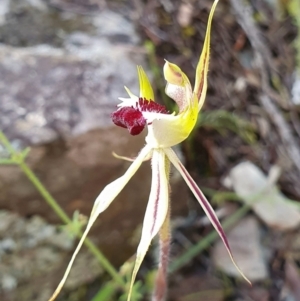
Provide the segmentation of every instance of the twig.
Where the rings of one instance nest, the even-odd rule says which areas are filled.
[[[256,58],[258,67],[261,77],[263,94],[259,96],[259,100],[262,105],[268,114],[273,123],[276,127],[285,149],[300,174],[300,149],[298,144],[293,137],[292,132],[288,124],[283,117],[282,114],[270,96],[273,92],[269,84],[270,80],[270,76],[268,72],[272,73],[271,54],[269,50],[264,44],[259,31],[256,26],[252,17],[252,10],[248,2],[239,0],[230,0],[232,6],[236,14],[237,20],[245,32],[253,48]]]
[[[281,138],[284,144],[284,146],[288,153],[290,158],[299,171],[300,171],[300,155],[299,148],[296,143],[293,137],[290,129],[286,122],[282,116],[282,115],[276,106],[270,99],[268,96],[264,95],[260,95],[259,99],[261,103],[267,111],[273,122],[276,126],[280,135]]]
[[[184,253],[179,257],[174,260],[170,265],[169,270],[172,273],[176,271],[191,261],[191,259],[198,255],[199,253],[207,248],[219,237],[217,232],[213,231],[212,231],[195,245],[190,248]],[[235,224],[236,223],[249,212],[250,208],[248,205],[244,205],[240,208],[233,214],[223,223],[223,227],[225,230],[229,228]]]

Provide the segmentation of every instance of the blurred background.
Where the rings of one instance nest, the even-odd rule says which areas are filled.
[[[179,65],[193,83],[195,70],[201,51],[212,0],[0,0],[0,277],[0,301],[32,300],[37,301],[47,300],[60,280],[76,244],[78,232],[85,224],[95,199],[104,186],[124,173],[130,163],[112,157],[113,151],[120,155],[135,157],[144,144],[145,133],[133,137],[124,129],[115,127],[109,117],[118,103],[118,97],[125,97],[124,84],[138,94],[136,65],[141,64],[147,71],[155,89],[156,100],[173,110],[173,104],[164,94],[165,81],[161,72],[165,59]],[[174,170],[171,177],[172,189],[171,201],[173,226],[168,301],[202,301],[275,300],[300,301],[300,239],[299,235],[300,213],[300,119],[300,0],[220,0],[213,21],[207,98],[196,127],[190,138],[176,149],[189,171],[212,204],[226,230],[236,261],[252,283],[252,288],[239,276],[212,227],[180,176]],[[151,179],[150,164],[146,162],[110,207],[98,219],[89,236],[93,243],[82,249],[62,293],[57,300],[78,301],[124,300],[149,192]],[[133,300],[149,300],[157,262],[157,246],[154,242],[140,271]],[[95,244],[122,279],[122,284],[106,270]],[[64,212],[53,203],[55,199]]]

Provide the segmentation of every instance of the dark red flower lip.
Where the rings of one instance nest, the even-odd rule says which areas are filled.
[[[143,115],[139,110],[132,107],[124,107],[119,109],[111,114],[112,121],[118,126],[128,129],[131,135],[136,135],[140,134],[143,130],[146,124],[146,120],[143,116]]]
[[[131,106],[129,107],[122,107],[117,110],[111,114],[112,121],[118,126],[129,129],[128,130],[131,135],[137,135],[141,133],[146,125],[148,121],[143,117],[143,112],[152,112],[164,114],[168,114],[168,112],[164,106],[155,102],[151,100],[148,100],[144,98],[139,98],[138,102],[136,103],[136,107]]]
[[[147,100],[146,98],[139,98],[138,105],[138,106],[142,112],[154,112],[163,114],[167,114],[169,113],[166,108],[166,107],[156,102],[151,100]]]

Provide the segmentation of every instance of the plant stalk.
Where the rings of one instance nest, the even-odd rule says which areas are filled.
[[[11,162],[19,166],[20,168],[48,204],[62,221],[63,222],[68,225],[72,225],[72,221],[65,212],[59,205],[49,192],[25,162],[23,157],[13,147],[5,135],[1,130],[0,132],[0,141],[6,149],[10,154],[11,158]],[[114,280],[121,287],[126,291],[126,284],[113,266],[106,258],[103,254],[90,239],[86,238],[84,243],[88,248],[91,252],[97,259],[104,269]],[[76,235],[79,239],[83,233],[77,230]]]

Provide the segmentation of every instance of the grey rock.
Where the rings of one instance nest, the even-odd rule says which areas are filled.
[[[133,24],[129,20],[118,14],[109,10],[106,10],[94,16],[92,20],[92,24],[97,28],[97,35],[102,36],[108,37],[111,42],[117,41],[121,41],[124,43],[137,44],[140,40],[135,30]]]
[[[136,88],[136,62],[124,57],[124,50],[118,48],[112,51],[109,42],[95,39],[81,35],[81,42],[84,36],[84,46],[79,47],[69,43],[67,44],[70,51],[44,46],[17,49],[6,46],[0,47],[0,70],[2,77],[0,84],[0,92],[2,96],[0,102],[0,126],[6,133],[10,139],[19,139],[30,145],[50,142],[61,137],[65,138],[83,133],[94,128],[111,126],[110,114],[115,108],[118,102],[118,97],[124,95],[123,84]],[[93,54],[98,48],[103,50],[97,56]],[[91,60],[86,60],[90,54]]]
[[[114,159],[112,151],[125,156],[135,157],[144,144],[145,133],[137,137],[131,137],[127,131],[113,125],[110,116],[119,102],[117,97],[126,97],[125,85],[138,95],[136,64],[144,65],[144,50],[138,46],[139,38],[132,23],[126,17],[106,9],[94,13],[78,15],[70,10],[70,1],[56,0],[43,1],[37,0],[7,0],[6,7],[0,0],[0,38],[3,43],[0,47],[0,127],[18,151],[29,145],[31,149],[26,161],[44,185],[70,216],[77,210],[88,217],[95,199],[104,186],[124,173],[129,163]],[[49,223],[62,223],[17,166],[4,166],[0,167],[0,208],[5,208],[15,213],[0,212],[0,239],[1,301],[24,300],[47,300],[57,284],[70,257],[66,254],[72,247],[74,241]],[[121,264],[135,252],[135,246],[130,245],[129,240],[135,230],[142,221],[150,189],[151,175],[149,162],[146,162],[108,209],[99,218],[92,229],[91,236],[103,252],[116,265]],[[102,272],[94,258],[83,249],[78,256],[66,286],[66,290],[76,288],[82,284],[93,280]],[[176,178],[173,182],[173,200],[175,196],[179,201],[174,200],[172,214],[178,213],[185,204],[187,186]],[[85,10],[89,9],[91,2],[84,0]],[[6,156],[7,152],[0,146],[0,156]]]
[[[271,228],[281,231],[285,231],[294,229],[298,227],[300,223],[300,212],[296,205],[287,199],[279,190],[275,185],[277,177],[270,172],[269,176],[267,177],[260,168],[249,161],[245,161],[240,163],[230,170],[229,174],[224,180],[224,185],[233,189],[245,204],[249,205],[265,224]]]
[[[122,16],[106,10],[97,16],[80,16],[49,8],[44,1],[17,1],[0,2],[0,38],[5,44],[0,44],[0,129],[4,131],[16,149],[32,146],[27,162],[64,209],[71,215],[76,209],[88,215],[95,197],[107,183],[125,170],[126,164],[112,157],[111,151],[134,156],[143,144],[143,136],[133,140],[125,129],[117,129],[111,122],[110,115],[116,108],[118,97],[125,95],[124,84],[138,93],[136,65],[142,63],[143,55],[134,52],[138,39],[132,24]],[[15,212],[0,211],[0,290],[1,300],[47,300],[60,278],[69,258],[67,254],[73,246],[73,240],[56,227],[47,223],[38,213],[51,222],[61,222],[17,166],[0,166],[0,207],[9,209]],[[119,248],[126,245],[126,240],[140,221],[136,218],[127,220],[129,216],[140,211],[138,218],[142,219],[143,203],[139,202],[141,197],[147,199],[149,184],[142,183],[150,181],[148,171],[144,168],[142,178],[126,190],[122,196],[129,204],[125,210],[120,201],[94,230],[104,250],[114,258],[114,263],[121,263],[134,252],[127,244],[118,258]],[[79,254],[65,289],[74,289],[82,284],[94,280],[102,271],[96,259],[85,250]],[[113,20],[106,32],[105,25],[109,19]],[[1,147],[1,155],[6,156],[7,152]],[[20,216],[32,216],[28,220]],[[120,222],[115,224],[115,217]]]
[[[57,10],[40,0],[12,1],[7,0],[1,3],[0,11],[0,40],[6,44],[0,45],[0,70],[1,74],[0,87],[0,127],[7,134],[10,139],[20,141],[25,145],[47,143],[63,137],[65,139],[71,136],[84,133],[91,129],[111,126],[110,114],[118,102],[118,97],[123,96],[125,92],[122,86],[127,85],[137,92],[136,65],[142,63],[143,58],[137,46],[139,39],[134,27],[128,19],[121,15],[106,9],[94,15],[78,15],[62,10]],[[62,0],[55,5],[63,4]]]
[[[4,24],[5,22],[5,17],[9,10],[9,0],[2,0],[0,3],[0,26]]]
[[[4,299],[8,297],[7,292],[10,296],[14,295],[13,300],[18,300],[21,296],[18,297],[18,292],[13,293],[13,289],[17,288],[22,290],[31,286],[30,282],[35,278],[43,276],[45,272],[50,273],[58,269],[59,265],[63,262],[66,251],[68,251],[72,248],[74,241],[67,233],[57,229],[53,226],[48,224],[39,216],[34,216],[29,219],[25,219],[16,214],[1,209],[0,213],[1,219],[0,244],[0,293]],[[85,265],[92,267],[90,262],[85,262]],[[98,267],[98,275],[102,269]],[[54,285],[56,278],[52,280]],[[41,286],[37,291],[42,290]]]
[[[255,217],[246,217],[239,222],[235,227],[228,231],[227,236],[234,258],[239,267],[250,281],[256,281],[264,279],[268,277],[267,263],[264,254],[260,239],[259,223]],[[213,248],[213,258],[215,265],[228,275],[239,277],[241,276],[233,264],[223,243],[220,239]]]
[[[11,231],[2,231],[0,234],[0,252],[1,256],[0,265],[0,290],[1,300],[23,300],[24,296],[28,296],[28,300],[44,300],[50,297],[51,291],[49,288],[54,287],[57,283],[57,277],[53,276],[60,270],[60,266],[66,264],[66,253],[71,250],[74,244],[74,239],[66,232],[57,229],[53,226],[48,224],[39,216],[34,216],[29,219],[25,219],[15,214],[2,210],[0,214],[3,217],[2,224],[6,222]],[[68,290],[77,288],[81,284],[91,281],[101,274],[102,270],[96,259],[86,250],[82,250],[75,264],[65,287]],[[37,286],[31,283],[41,283]],[[46,281],[39,281],[44,278]]]

